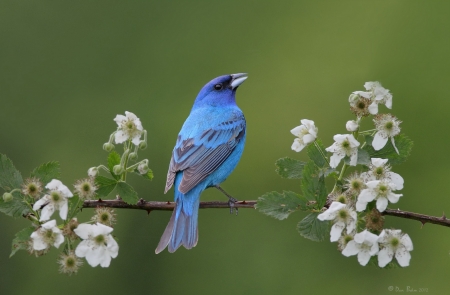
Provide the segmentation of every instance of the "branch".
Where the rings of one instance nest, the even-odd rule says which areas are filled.
[[[438,217],[425,215],[417,213],[405,211],[402,211],[398,209],[387,209],[381,214],[385,215],[394,216],[402,218],[410,219],[419,221],[422,223],[422,227],[425,223],[429,223],[450,227],[450,219],[446,218],[445,214],[442,215],[442,217]]]
[[[134,209],[146,210],[149,213],[154,210],[172,211],[175,206],[175,202],[170,202],[146,201],[142,199],[135,205],[128,204],[121,200],[88,200],[84,201],[83,208],[109,207],[111,208]],[[208,202],[200,202],[200,208],[230,208],[229,203],[227,202],[213,201]],[[253,208],[257,201],[239,201],[234,204],[234,208]]]
[[[172,211],[175,206],[175,202],[170,202],[146,201],[142,199],[135,205],[128,204],[119,199],[120,200],[88,200],[84,201],[83,208],[89,208],[104,207],[126,209],[133,209],[144,210],[149,213],[154,210]],[[441,217],[430,216],[422,214],[394,209],[386,209],[382,214],[384,215],[416,220],[422,223],[422,225],[429,223],[450,227],[450,219],[447,219],[445,215]],[[200,209],[213,208],[229,208],[228,202],[212,201],[207,202],[200,202]],[[234,208],[253,208],[257,201],[253,200],[248,201],[239,201],[235,203]]]

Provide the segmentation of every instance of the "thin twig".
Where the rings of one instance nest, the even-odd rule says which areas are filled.
[[[165,201],[167,202],[150,201],[146,201],[142,199],[136,204],[132,205],[125,202],[119,199],[120,200],[88,200],[84,201],[83,208],[88,208],[105,207],[127,209],[133,209],[144,210],[149,213],[154,210],[173,211],[176,202]],[[386,209],[382,214],[384,215],[416,220],[422,223],[422,225],[429,223],[450,227],[450,219],[447,219],[445,215],[440,217],[430,216],[422,214],[394,209]],[[200,202],[200,209],[213,208],[229,208],[229,202],[213,201],[207,202]],[[239,201],[235,203],[235,208],[254,208],[257,202],[254,199],[249,201]]]

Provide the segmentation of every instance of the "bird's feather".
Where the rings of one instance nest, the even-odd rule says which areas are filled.
[[[184,171],[182,180],[179,186],[178,190],[183,193],[189,192],[192,188],[203,180],[225,161],[245,134],[245,119],[243,115],[235,114],[232,118],[205,130],[186,138],[179,135],[177,142],[173,151],[169,167],[165,191],[166,192],[170,189],[174,182],[177,171]]]

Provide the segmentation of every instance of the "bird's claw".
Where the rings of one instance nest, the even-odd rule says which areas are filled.
[[[233,209],[235,210],[236,214],[237,216],[238,214],[238,209],[239,208],[235,207],[235,204],[238,200],[234,198],[230,198],[228,202],[230,209],[230,214],[233,214]]]

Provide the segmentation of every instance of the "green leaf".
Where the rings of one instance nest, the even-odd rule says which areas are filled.
[[[114,166],[120,164],[121,158],[121,156],[115,151],[113,151],[109,153],[107,161],[108,163],[108,167],[111,174],[116,180],[118,180],[120,179],[120,175],[118,175],[114,174],[113,169]]]
[[[324,205],[326,201],[327,197],[327,193],[324,176],[320,176],[320,173],[314,162],[310,161],[305,165],[303,172],[302,187],[303,195],[308,199],[312,200],[312,199],[316,200],[317,204],[317,209],[321,209]]]
[[[138,196],[134,189],[128,184],[124,182],[118,182],[116,189],[117,194],[120,196],[123,201],[129,204],[135,204],[139,201]]]
[[[366,145],[363,149],[367,151],[371,158],[379,158],[388,159],[391,165],[397,165],[403,163],[407,159],[410,154],[412,149],[413,143],[406,135],[402,134],[394,137],[395,145],[399,151],[398,155],[389,139],[385,147],[378,151],[375,151],[372,146],[373,137],[369,135],[365,135]]]
[[[113,191],[116,186],[118,182],[117,180],[101,176],[97,176],[95,179],[95,182],[98,187],[97,191],[96,192],[99,198],[106,197]]]
[[[136,168],[133,172],[140,176],[146,178],[144,179],[152,180],[154,176],[152,170],[148,169],[150,170],[145,174],[140,174],[138,170]]]
[[[280,220],[286,219],[289,215],[289,214],[298,210],[307,210],[307,206],[308,200],[302,196],[293,192],[287,191],[281,193],[275,192],[269,192],[258,198],[257,203],[255,207],[257,209],[262,213]]]
[[[28,244],[28,242],[32,233],[34,232],[35,228],[33,227],[27,227],[16,233],[15,237],[12,242],[12,251],[9,257],[11,258],[17,251],[22,250],[27,250]]]
[[[275,164],[276,166],[276,171],[282,178],[293,179],[301,179],[302,177],[303,166],[307,163],[287,157],[284,158],[281,158],[277,160]]]
[[[301,236],[302,236],[313,241],[322,241],[326,239],[329,233],[329,229],[328,222],[324,222],[317,219],[317,217],[320,213],[315,212],[308,215],[302,220],[297,224],[297,229]]]
[[[329,166],[326,160],[326,159],[322,156],[327,154],[327,153],[321,141],[317,139],[316,142],[322,152],[322,153],[319,151],[315,144],[310,144],[307,148],[307,153],[310,159],[314,162],[316,166],[320,168],[327,167]]]
[[[34,169],[32,173],[31,172],[31,177],[35,177],[39,179],[44,185],[48,183],[53,179],[58,179],[60,176],[60,164],[57,162],[49,162],[41,165],[38,168]]]
[[[371,164],[371,158],[368,152],[364,149],[358,149],[357,159],[357,163],[355,164],[365,165],[367,166]],[[350,157],[346,156],[344,159],[345,164],[350,165]]]
[[[67,222],[68,222],[73,218],[75,217],[79,210],[82,206],[81,207],[82,203],[81,201],[80,206],[77,206],[80,199],[78,195],[74,195],[73,197],[68,199],[68,209]]]
[[[8,192],[14,189],[19,188],[20,188],[23,182],[23,181],[22,177],[20,173],[14,166],[12,162],[6,155],[0,154],[0,187],[4,190]]]
[[[29,213],[30,211],[28,206],[23,202],[24,196],[18,192],[17,191],[13,193],[13,199],[7,202],[4,201],[3,198],[0,198],[0,212],[2,212],[6,214],[7,215],[14,217],[20,217]]]

